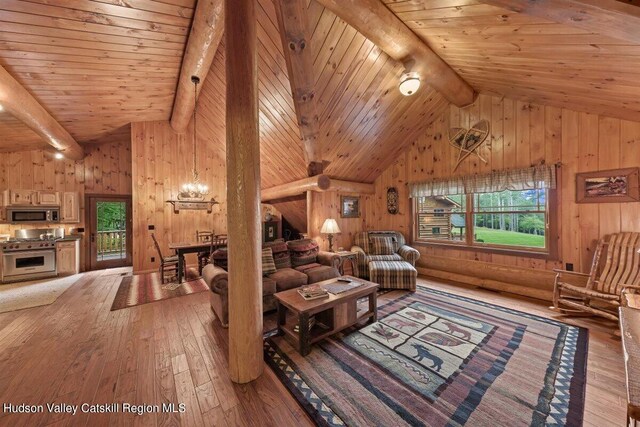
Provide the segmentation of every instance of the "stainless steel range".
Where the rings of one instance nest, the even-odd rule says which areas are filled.
[[[14,239],[0,243],[0,251],[2,258],[1,282],[5,283],[57,276],[56,263],[56,240],[64,237],[64,228],[44,229],[16,230]]]

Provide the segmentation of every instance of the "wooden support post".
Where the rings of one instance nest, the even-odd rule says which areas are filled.
[[[306,206],[307,224],[307,228],[306,233],[308,238],[313,238],[313,230],[312,226],[313,216],[312,214],[313,210],[313,193],[310,191],[306,191]]]
[[[310,44],[311,39],[307,13],[307,0],[275,0],[274,2],[283,49],[299,127],[304,147],[308,176],[320,175],[323,171],[322,152],[322,143],[319,139],[319,119],[317,111],[315,95],[315,84],[313,68],[313,56]]]
[[[68,159],[81,160],[84,156],[84,150],[75,140],[23,86],[0,65],[0,104],[4,110],[33,130],[37,134],[42,137],[45,142],[64,154]],[[17,151],[21,147],[15,147]]]
[[[255,0],[225,0],[226,12],[225,22],[226,42],[226,73],[227,77],[226,96],[226,114],[227,202],[229,254],[229,372],[231,380],[238,383],[250,382],[260,376],[264,367],[262,340],[263,329],[262,296],[260,198],[260,166],[257,63],[256,50],[257,43],[256,30]]]

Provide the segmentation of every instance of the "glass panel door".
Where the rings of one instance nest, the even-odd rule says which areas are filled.
[[[129,197],[88,196],[87,205],[89,210],[90,240],[90,265],[91,269],[118,267],[131,265],[132,261],[131,238],[131,201]]]
[[[97,219],[96,241],[97,247],[97,262],[126,259],[126,203],[122,201],[99,201],[96,203]]]

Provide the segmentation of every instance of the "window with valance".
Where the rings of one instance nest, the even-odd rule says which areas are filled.
[[[414,241],[418,242],[453,245],[478,249],[533,252],[554,255],[556,242],[549,238],[555,228],[556,166],[541,165],[535,167],[511,170],[496,171],[491,173],[456,177],[410,184],[410,196],[413,200],[414,212]]]

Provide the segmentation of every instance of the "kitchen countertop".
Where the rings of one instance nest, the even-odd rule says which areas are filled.
[[[57,241],[55,242],[59,242],[72,241],[80,240],[84,237],[81,235],[68,235],[63,238],[55,240]]]

